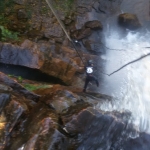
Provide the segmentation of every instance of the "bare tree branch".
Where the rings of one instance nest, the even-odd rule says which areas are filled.
[[[119,71],[130,64],[131,64],[140,60],[150,55],[150,53],[147,54],[142,56],[124,65],[110,74],[108,75],[110,76],[115,73]]]

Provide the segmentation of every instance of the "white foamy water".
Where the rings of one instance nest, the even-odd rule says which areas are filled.
[[[101,92],[115,97],[114,101],[109,103],[107,102],[99,106],[101,110],[110,111],[116,110],[119,111],[128,110],[132,112],[132,116],[133,122],[141,132],[146,131],[144,132],[150,133],[150,56],[145,58],[126,67],[125,68],[109,77],[105,76],[104,81],[101,88],[102,88]],[[150,33],[148,31],[146,34],[142,35],[138,33],[129,33],[125,38],[120,38],[116,31],[114,31],[106,35],[106,43],[107,47],[112,48],[123,49],[126,51],[114,51],[108,50],[106,57],[106,68],[105,72],[110,73],[116,70],[125,64],[145,54],[150,53],[150,48],[144,48],[146,47],[150,47],[150,43],[149,41],[150,37]]]

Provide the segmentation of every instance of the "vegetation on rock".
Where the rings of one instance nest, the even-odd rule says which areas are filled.
[[[14,2],[13,0],[0,0],[0,24],[3,25],[7,24],[9,21],[7,17],[4,16],[7,15],[9,13],[13,12]]]
[[[55,5],[54,6],[56,9],[61,11],[67,14],[69,13],[67,12],[70,12],[72,10],[73,6],[74,0],[64,0],[62,4],[62,1],[60,0],[55,0]]]
[[[26,84],[24,86],[27,90],[32,91],[39,89],[48,88],[52,87],[50,86],[52,85],[46,85],[44,84],[40,85]]]
[[[1,40],[4,41],[12,40],[15,41],[19,40],[18,35],[18,33],[17,32],[13,32],[7,29],[3,26],[0,26],[1,31],[2,33],[1,32],[2,36]]]

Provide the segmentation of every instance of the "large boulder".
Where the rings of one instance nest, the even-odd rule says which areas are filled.
[[[96,30],[102,30],[103,28],[103,27],[100,21],[96,20],[92,20],[94,21],[89,21],[85,23],[85,27],[88,28],[90,28]]]
[[[35,106],[33,110],[31,111],[29,116],[25,119],[28,119],[23,123],[25,124],[18,125],[19,130],[20,132],[16,135],[12,136],[11,139],[10,144],[7,144],[6,149],[20,149],[24,148],[25,150],[38,149],[54,149],[63,150],[67,149],[67,139],[63,134],[58,131],[58,117],[53,110],[48,108],[47,106],[42,103],[39,103],[39,104]],[[24,136],[21,135],[26,135]],[[25,127],[25,131],[24,129]]]
[[[98,148],[105,149],[121,149],[121,145],[132,132],[133,135],[134,130],[131,124],[128,124],[127,118],[126,120],[126,121],[116,117],[113,113],[109,112],[105,112],[91,108],[90,107],[80,111],[80,112],[72,116],[72,119],[66,119],[67,115],[67,113],[66,112],[66,116],[62,116],[62,119],[65,125],[65,130],[72,135],[78,135],[78,139],[76,141],[72,141],[72,145],[74,142],[76,146],[76,149],[82,149],[84,148],[88,150],[92,148],[93,149],[100,149]],[[128,117],[128,113],[122,113],[116,112],[116,113],[121,115],[123,119]],[[69,114],[68,117],[70,117]]]
[[[84,29],[75,30],[72,34],[71,32],[71,37],[78,40],[82,40],[82,39],[86,38],[92,34],[92,30],[89,28],[82,28]]]
[[[23,66],[35,69],[37,69],[51,76],[58,78],[64,82],[66,84],[70,84],[72,83],[72,79],[75,73],[78,69],[78,63],[81,63],[75,58],[78,57],[75,51],[74,51],[69,48],[61,47],[53,45],[49,45],[48,43],[41,44],[37,44],[28,40],[27,40],[20,46],[18,46],[6,43],[0,43],[0,55],[1,59],[0,62],[2,63],[16,65]]]
[[[30,45],[30,49],[24,48],[14,45],[6,43],[0,43],[0,47],[1,47],[0,51],[1,63],[11,64],[15,65],[19,65],[28,67],[33,68],[37,68],[37,69],[41,66],[42,66],[43,62],[43,58],[44,59],[42,55],[38,50],[36,45],[31,45],[33,46],[32,48],[30,44],[29,47]]]
[[[20,131],[18,129],[16,133],[16,127],[17,127],[24,123],[24,117],[29,113],[30,109],[32,109],[35,104],[36,103],[29,99],[27,99],[23,96],[10,87],[5,83],[6,84],[0,84],[0,122],[0,149],[3,150],[7,143],[6,141],[9,141],[10,137],[16,137],[17,135]],[[3,83],[2,80],[1,83]]]
[[[72,90],[76,90],[72,87],[67,87],[58,85],[54,85],[52,88],[42,89],[35,90],[34,92],[40,95],[42,95],[41,99],[40,100],[50,107],[54,109],[55,109],[56,112],[60,114],[64,113],[65,112],[69,110],[67,109],[72,109],[77,110],[76,106],[80,103],[80,105],[84,104],[84,107],[90,106],[93,104],[87,103],[87,100],[84,101],[81,97],[76,94],[70,91]],[[77,106],[80,107],[82,106]]]
[[[103,28],[103,27],[100,21],[96,20],[92,20],[94,21],[88,21],[85,23],[83,24],[85,25],[80,28],[82,29],[77,29],[74,27],[73,26],[70,30],[70,36],[74,39],[81,40],[86,38],[86,39],[90,36],[92,35],[94,29],[95,30],[102,30]]]
[[[135,14],[125,13],[124,14],[120,14],[118,18],[118,21],[121,26],[128,29],[132,30],[139,29],[137,28],[141,27],[141,25],[136,15]]]

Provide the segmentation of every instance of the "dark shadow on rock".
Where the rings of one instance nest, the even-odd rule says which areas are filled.
[[[62,116],[64,123],[68,122],[65,124],[66,129],[70,134],[74,134],[78,135],[78,137],[76,141],[71,141],[77,146],[76,149],[81,150],[81,149],[92,150],[100,149],[105,150],[120,150],[123,142],[128,138],[130,134],[136,132],[131,124],[128,123],[121,119],[117,119],[111,112],[107,113],[100,111],[97,110],[89,107],[89,108],[84,109],[77,114],[78,115],[73,116],[71,121],[67,122],[66,118],[68,116]],[[115,112],[118,113],[120,112]]]
[[[39,70],[26,67],[23,66],[11,65],[0,63],[0,71],[5,73],[6,74],[17,76],[21,76],[23,78],[31,80],[43,82],[47,82],[55,84],[60,84],[65,85],[61,80],[55,77],[47,75],[48,74],[43,73],[40,71]]]
[[[10,94],[6,93],[1,93],[0,96],[0,115],[3,109],[7,104],[10,100]]]

